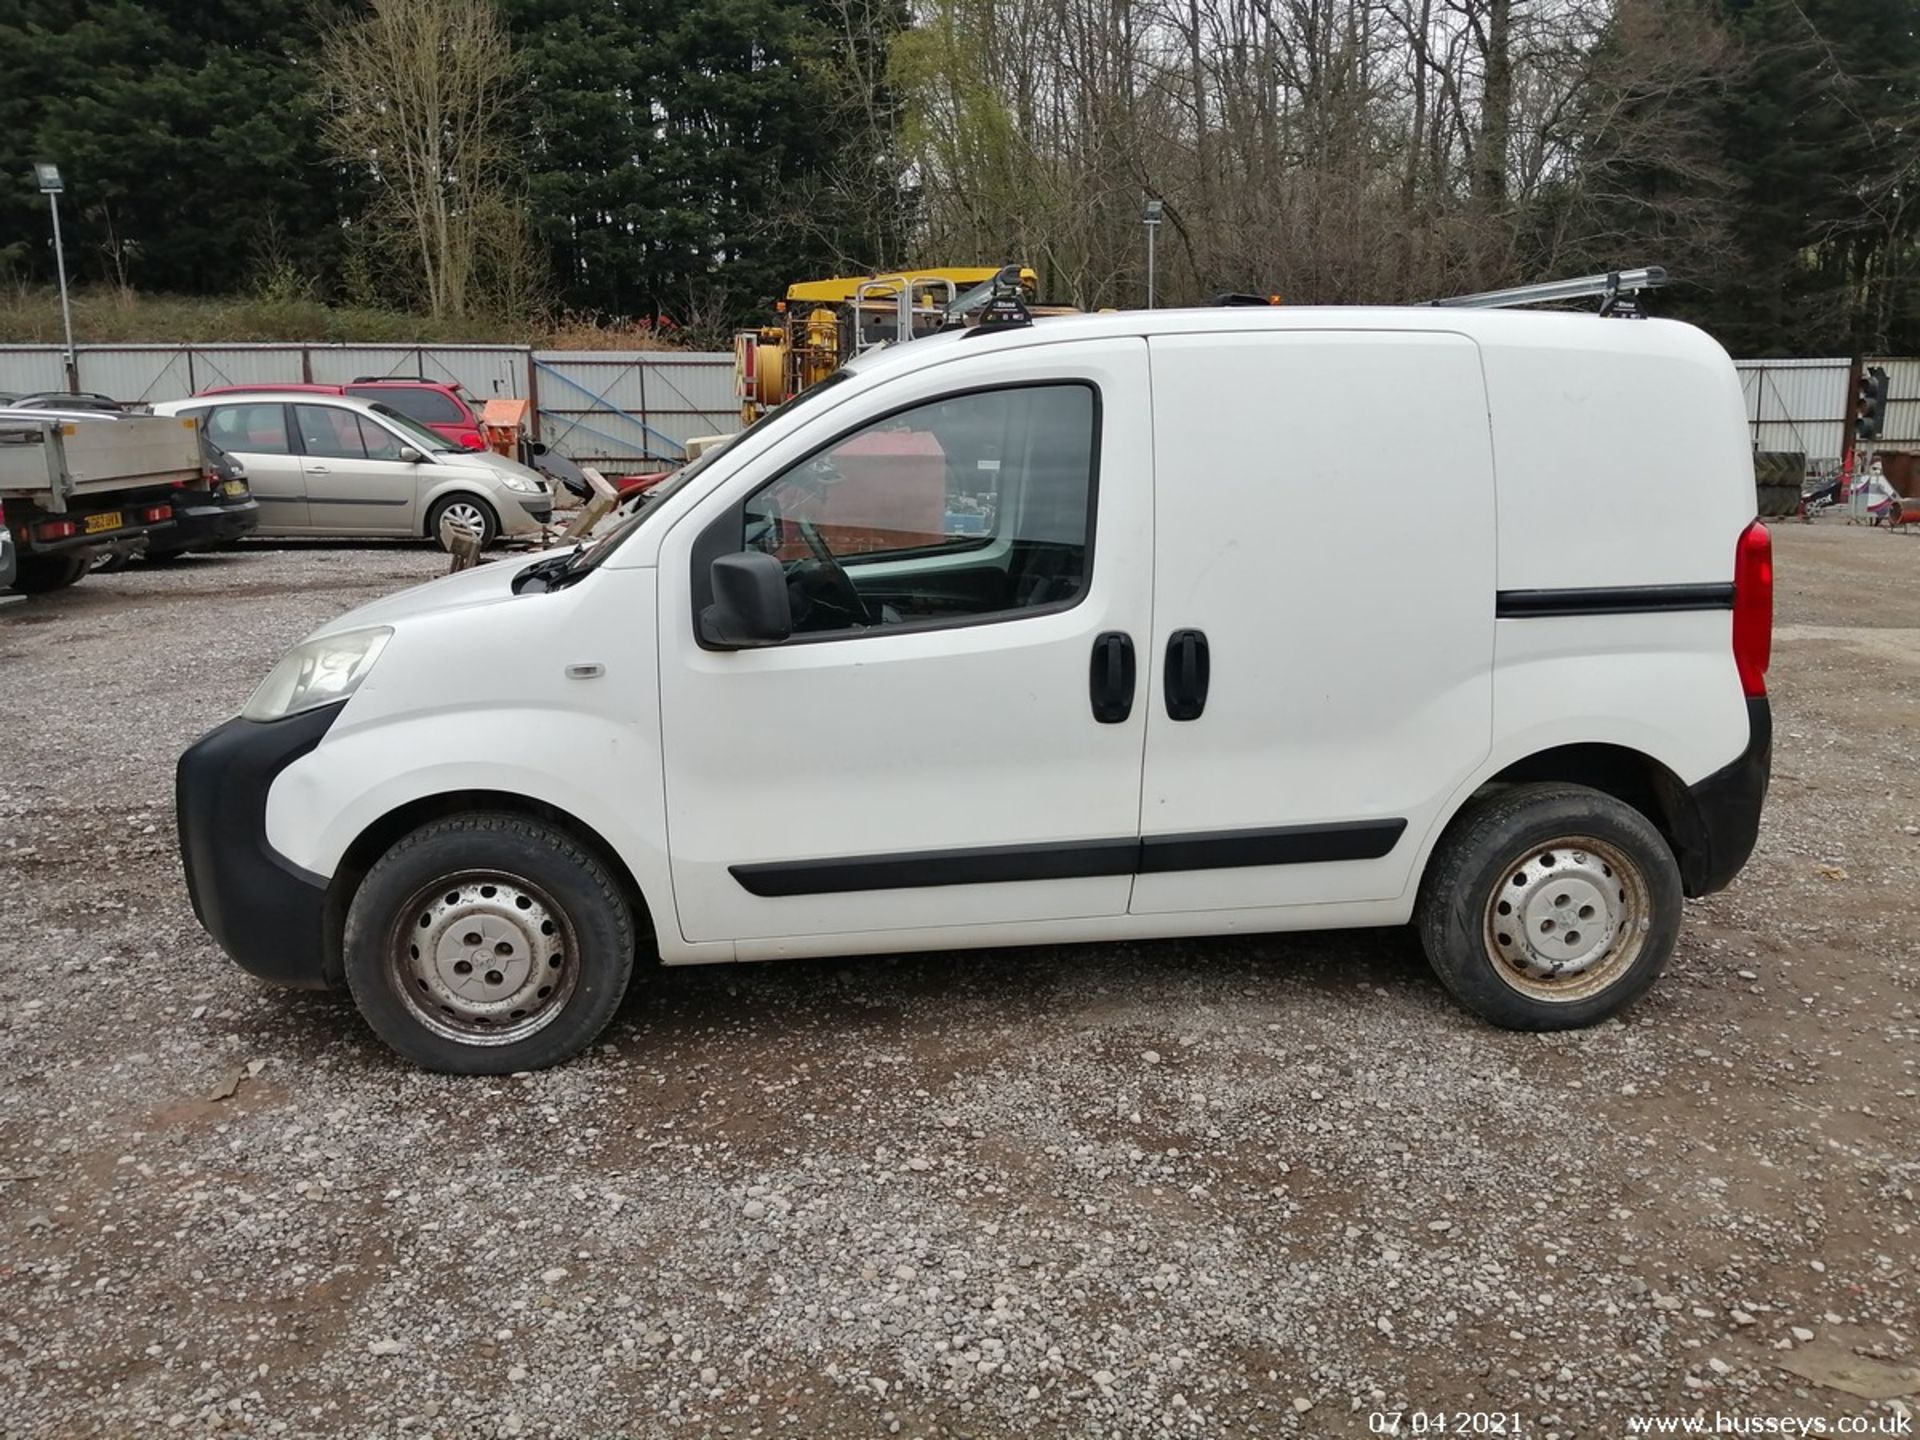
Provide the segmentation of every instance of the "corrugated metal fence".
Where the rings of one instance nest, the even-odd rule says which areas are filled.
[[[78,388],[134,403],[187,397],[209,387],[269,383],[346,383],[365,376],[412,376],[461,385],[479,401],[501,396],[533,400],[538,438],[581,461],[613,469],[683,459],[685,442],[698,436],[733,432],[740,428],[731,354],[706,352],[538,351],[524,347],[484,345],[357,345],[268,343],[216,345],[89,345],[77,347]],[[0,346],[0,391],[22,392],[66,390],[63,350],[60,346]]]
[[[1804,452],[1815,469],[1833,469],[1839,466],[1853,418],[1853,371],[1847,358],[1736,360],[1747,405],[1748,418],[1756,449]],[[1883,432],[1871,446],[1861,446],[1862,454],[1877,450],[1920,450],[1920,358],[1868,357],[1862,365],[1883,367],[1889,375],[1889,399]]]

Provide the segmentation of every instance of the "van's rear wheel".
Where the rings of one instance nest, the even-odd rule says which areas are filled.
[[[428,1069],[460,1074],[502,1074],[560,1064],[592,1043],[611,1019],[626,989],[633,963],[634,937],[630,908],[603,863],[563,832],[537,821],[505,814],[479,814],[432,822],[402,839],[372,867],[353,899],[345,928],[345,975],[357,1005],[374,1030],[398,1052]]]
[[[1449,990],[1467,1007],[1495,1024],[1524,1031],[1587,1027],[1612,1016],[1646,991],[1662,972],[1677,940],[1684,899],[1677,864],[1664,839],[1644,815],[1605,793],[1575,785],[1533,784],[1511,787],[1475,803],[1454,822],[1429,863],[1414,918],[1430,963]]]
[[[469,531],[479,536],[480,549],[486,549],[499,534],[498,518],[491,506],[477,496],[458,494],[444,497],[433,505],[428,518],[428,531],[444,550],[451,552],[455,535]]]

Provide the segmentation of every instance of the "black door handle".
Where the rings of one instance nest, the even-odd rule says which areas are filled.
[[[1199,717],[1204,709],[1210,678],[1210,663],[1208,643],[1203,632],[1195,629],[1174,631],[1168,642],[1165,667],[1165,692],[1167,713],[1172,720],[1185,721]]]
[[[1098,723],[1113,724],[1124,722],[1130,716],[1136,684],[1136,666],[1133,642],[1125,632],[1106,632],[1097,637],[1093,646],[1090,670],[1090,691],[1093,714]]]

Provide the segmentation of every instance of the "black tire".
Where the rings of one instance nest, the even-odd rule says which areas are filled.
[[[84,550],[76,552],[71,551],[47,556],[22,554],[18,558],[18,569],[12,588],[20,594],[38,594],[54,592],[75,584],[90,571],[93,556],[91,551]]]
[[[601,860],[566,833],[536,820],[501,813],[479,813],[431,822],[400,840],[371,868],[354,897],[345,923],[344,966],[352,997],[369,1024],[393,1049],[426,1069],[455,1074],[506,1074],[560,1064],[590,1045],[612,1019],[631,977],[636,942],[629,903]]]
[[[449,511],[459,507],[470,510],[479,519],[480,547],[483,551],[490,546],[499,534],[499,521],[496,511],[485,499],[471,493],[458,493],[441,497],[430,509],[427,520],[427,533],[443,550],[451,551],[450,539],[444,527]]]
[[[1499,1027],[1535,1031],[1583,1028],[1612,1017],[1645,992],[1661,974],[1676,944],[1683,908],[1683,888],[1674,854],[1653,824],[1639,811],[1600,791],[1571,784],[1527,784],[1503,789],[1472,803],[1454,820],[1428,863],[1415,912],[1415,924],[1430,963],[1447,989],[1468,1009]],[[1557,976],[1540,972],[1564,965]]]

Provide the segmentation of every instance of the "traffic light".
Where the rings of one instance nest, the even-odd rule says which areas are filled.
[[[1875,366],[1864,370],[1858,381],[1854,409],[1856,439],[1868,441],[1878,438],[1884,427],[1889,390],[1889,376],[1883,368]]]

